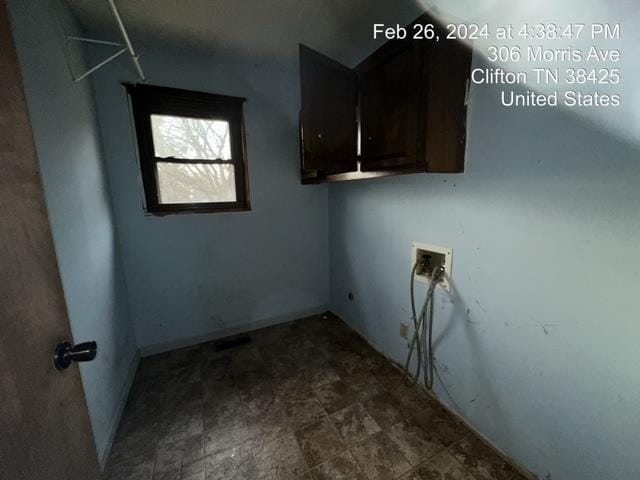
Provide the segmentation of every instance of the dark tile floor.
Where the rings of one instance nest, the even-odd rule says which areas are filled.
[[[108,480],[294,480],[378,480],[395,479],[418,480],[522,480],[515,470],[481,442],[435,401],[404,379],[402,374],[335,316],[312,317],[252,332],[252,342],[229,350],[217,351],[212,343],[145,358],[141,363],[105,474]]]

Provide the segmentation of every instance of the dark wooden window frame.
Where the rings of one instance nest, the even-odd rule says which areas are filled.
[[[201,213],[243,211],[250,211],[248,176],[243,109],[245,98],[198,92],[164,87],[136,84],[124,84],[130,97],[138,147],[140,168],[144,193],[146,213],[160,215],[179,213]],[[223,120],[229,122],[231,146],[231,160],[184,159],[156,157],[154,151],[151,123],[151,114],[190,117],[211,120]],[[180,203],[159,203],[156,163],[165,163],[230,164],[234,165],[236,195],[236,202]]]

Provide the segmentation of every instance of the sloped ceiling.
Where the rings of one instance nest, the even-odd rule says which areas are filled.
[[[416,0],[118,0],[116,3],[133,40],[173,45],[201,50],[224,51],[285,60],[297,54],[298,43],[304,43],[346,63],[352,63],[363,58],[363,53],[372,49],[375,44],[372,40],[372,24],[381,22],[407,24],[422,12]],[[117,40],[119,34],[107,0],[66,0],[80,22],[88,32]]]

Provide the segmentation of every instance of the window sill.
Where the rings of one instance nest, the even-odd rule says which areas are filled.
[[[237,206],[231,206],[217,207],[213,206],[199,207],[185,207],[166,209],[158,209],[151,211],[145,210],[144,215],[150,217],[163,217],[171,215],[202,214],[210,214],[215,213],[219,214],[224,213],[234,213],[251,212],[251,205],[239,205]]]

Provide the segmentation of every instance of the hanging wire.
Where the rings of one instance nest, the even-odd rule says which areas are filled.
[[[432,344],[433,334],[434,298],[435,289],[437,285],[441,280],[445,272],[443,267],[439,266],[433,269],[432,274],[432,279],[419,315],[416,315],[414,290],[415,273],[418,266],[417,261],[412,270],[411,281],[411,300],[412,316],[414,323],[414,332],[405,364],[405,373],[410,376],[416,383],[419,379],[421,370],[424,368],[423,380],[427,389],[432,389],[434,378],[434,356]],[[417,363],[416,372],[412,375],[409,370],[411,360],[414,350],[416,351]]]

